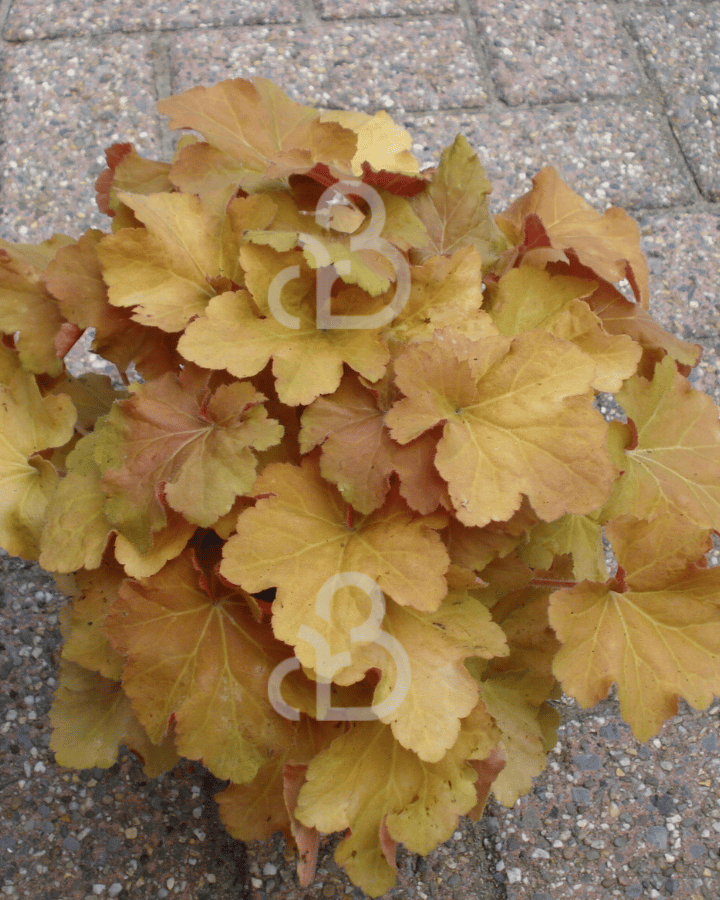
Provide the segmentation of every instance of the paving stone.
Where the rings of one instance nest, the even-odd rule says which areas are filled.
[[[641,246],[648,260],[650,271],[650,312],[664,327],[687,340],[702,338],[717,338],[720,331],[720,305],[718,301],[718,285],[720,281],[720,213],[713,211],[688,211],[671,213],[643,214],[639,219],[641,230]]]
[[[609,4],[579,0],[473,0],[473,4],[491,61],[492,72],[502,99],[511,105],[636,95],[640,87],[641,74],[630,53],[630,42],[617,22]]]
[[[321,15],[326,18],[341,18],[379,16],[397,17],[415,14],[449,12],[454,11],[456,5],[454,0],[403,0],[402,4],[393,0],[320,0]]]
[[[180,33],[174,38],[171,51],[173,91],[181,91],[198,84],[210,84],[228,77],[264,76],[274,81],[296,100],[315,106],[361,109],[373,112],[377,109],[437,109],[443,107],[482,106],[488,100],[481,71],[461,19],[453,16],[438,16],[432,19],[407,19],[402,21],[331,23],[305,28],[260,28],[209,30]]]
[[[107,218],[96,210],[94,181],[105,165],[104,148],[117,141],[133,141],[141,154],[157,153],[159,139],[149,37],[126,37],[120,49],[111,37],[11,45],[6,47],[2,62],[3,79],[2,88],[3,143],[0,149],[0,171],[3,181],[3,205],[0,217],[0,236],[11,241],[37,242],[59,231],[78,237],[88,226],[107,227]]]
[[[664,119],[654,110],[635,105],[589,104],[581,106],[539,107],[528,110],[491,110],[474,113],[435,113],[422,116],[406,116],[402,120],[413,136],[415,153],[426,165],[435,164],[441,149],[451,143],[458,132],[463,133],[478,154],[493,184],[492,207],[496,212],[531,187],[531,177],[546,165],[554,165],[573,189],[599,208],[615,203],[626,208],[667,206],[687,203],[699,197],[693,181],[682,160],[678,156]]]
[[[49,3],[42,0],[25,0],[11,5],[3,35],[6,40],[17,41],[103,32],[130,31],[192,27],[225,26],[266,22],[295,22],[300,18],[299,4],[288,0],[205,0],[201,4],[191,0],[175,0],[171,4],[160,0],[103,0],[97,3],[84,0],[55,0]]]
[[[667,105],[669,118],[681,146],[705,196],[712,200],[720,200],[720,3],[681,3],[662,9],[646,7],[628,12],[628,23],[637,35],[640,47],[652,76],[656,79]]]

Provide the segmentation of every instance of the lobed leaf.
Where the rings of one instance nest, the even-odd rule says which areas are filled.
[[[604,511],[606,518],[614,518],[628,513],[649,519],[667,512],[688,520],[698,527],[720,529],[720,426],[717,407],[709,397],[693,389],[687,379],[678,372],[674,360],[668,355],[656,368],[652,381],[637,376],[629,380],[616,395],[626,412],[629,423],[613,423],[611,447],[616,464],[623,472]]]
[[[523,333],[511,340],[501,336],[474,343],[448,329],[438,333],[432,346],[418,343],[405,350],[395,362],[396,382],[405,395],[388,413],[386,418],[392,437],[404,444],[437,425],[444,425],[434,463],[447,484],[457,517],[465,525],[483,526],[494,520],[506,520],[519,508],[524,493],[539,516],[549,522],[568,512],[579,514],[590,512],[606,500],[615,472],[604,444],[606,425],[591,405],[587,392],[594,376],[594,366],[588,357],[569,342],[557,339],[541,329]],[[594,460],[591,472],[588,468],[588,459]]]
[[[709,547],[707,532],[685,519],[665,514],[648,521],[619,520],[610,524],[607,529],[625,576],[603,583],[585,581],[575,587],[552,594],[549,619],[562,644],[553,668],[564,689],[585,708],[605,697],[613,682],[617,683],[621,712],[638,740],[647,740],[657,733],[664,721],[676,714],[678,694],[697,708],[706,708],[720,688],[720,569],[705,569],[701,556]]]

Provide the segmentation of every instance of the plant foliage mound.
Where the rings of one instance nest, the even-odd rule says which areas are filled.
[[[110,766],[124,744],[140,756],[149,775],[173,768],[180,757],[201,761],[228,786],[217,797],[226,827],[238,839],[264,839],[280,829],[298,846],[300,881],[311,881],[319,833],[345,832],[335,854],[353,882],[375,897],[394,885],[396,844],[423,855],[451,836],[461,815],[480,816],[490,790],[505,805],[530,789],[556,739],[557,715],[550,701],[564,691],[586,708],[617,688],[622,713],[638,739],[647,740],[677,711],[678,696],[703,709],[720,690],[720,570],[706,566],[712,532],[720,529],[720,431],[717,407],[687,381],[701,349],[667,333],[648,313],[648,272],[635,223],[619,208],[596,212],[546,167],[534,178],[532,189],[495,218],[489,210],[490,183],[463,136],[443,151],[438,167],[420,171],[408,134],[384,113],[322,112],[296,104],[268,81],[238,79],[172,96],[159,104],[173,128],[187,129],[171,164],[142,158],[130,143],[111,146],[96,192],[110,232],[89,229],[78,241],[58,234],[37,246],[1,242],[0,257],[0,545],[59,574],[69,596],[51,745],[60,765]],[[115,365],[120,377],[69,374],[64,356],[89,328],[94,352]],[[613,394],[626,415],[608,424],[597,409],[598,394]],[[618,569],[607,571],[604,539],[613,550]]]

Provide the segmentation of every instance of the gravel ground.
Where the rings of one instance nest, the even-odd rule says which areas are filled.
[[[313,0],[158,1],[0,0],[0,238],[34,243],[59,230],[74,235],[105,222],[94,208],[94,185],[108,143],[131,139],[142,153],[168,157],[174,138],[154,112],[157,97],[227,77],[261,75],[276,80],[295,98],[315,105],[387,110],[413,132],[416,154],[428,164],[459,130],[467,135],[493,180],[496,211],[527,187],[541,166],[553,163],[574,188],[599,209],[611,204],[627,207],[638,220],[651,271],[652,311],[668,329],[705,349],[694,383],[720,402],[720,3],[713,0]],[[48,718],[59,654],[58,613],[64,603],[51,578],[34,565],[0,554],[0,889],[7,898],[74,900],[98,897],[199,900],[287,900],[362,897],[332,861],[333,838],[323,842],[315,884],[301,891],[282,839],[246,846],[229,838],[220,824],[212,796],[223,786],[200,766],[184,763],[161,778],[147,779],[136,761],[125,753],[110,770],[69,771],[54,764]],[[720,896],[720,706],[699,713],[681,704],[679,715],[646,745],[634,742],[612,697],[590,711],[562,698],[558,744],[530,794],[509,810],[492,801],[479,824],[462,821],[452,839],[424,859],[401,853],[395,898],[542,900],[634,898],[714,899]],[[77,365],[93,365],[80,352]]]

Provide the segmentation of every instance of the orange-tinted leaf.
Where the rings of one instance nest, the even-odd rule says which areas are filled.
[[[344,499],[360,512],[368,514],[382,505],[390,488],[390,478],[393,473],[400,475],[400,493],[412,508],[426,514],[437,508],[446,496],[446,487],[433,465],[435,443],[427,434],[403,446],[391,439],[385,424],[381,398],[377,393],[363,386],[355,376],[347,375],[334,394],[316,400],[302,412],[300,443],[301,452],[306,453],[318,444],[322,446],[320,464],[323,477],[336,484]]]
[[[678,694],[697,708],[706,708],[720,688],[720,568],[704,569],[702,556],[710,546],[707,532],[678,516],[661,515],[649,522],[627,519],[608,524],[607,530],[624,577],[605,583],[585,582],[572,589],[558,591],[551,596],[550,621],[563,645],[553,667],[566,692],[576,697],[584,708],[605,698],[613,682],[617,682],[621,713],[639,741],[651,738],[666,720],[677,713]]]
[[[557,250],[572,251],[581,264],[590,268],[607,281],[616,282],[628,278],[637,299],[646,309],[649,301],[648,268],[640,247],[638,226],[624,210],[612,206],[601,214],[575,193],[561,180],[555,168],[548,166],[533,177],[533,189],[514,202],[499,218],[521,233],[526,216],[535,216],[539,219],[550,246]]]
[[[55,347],[56,336],[60,333],[64,320],[56,300],[48,294],[43,281],[43,275],[57,251],[73,242],[70,238],[58,234],[36,246],[19,244],[15,245],[0,240],[0,332],[12,336],[17,335],[16,342],[23,367],[35,373],[45,372],[56,377],[62,371],[63,365]]]
[[[236,497],[249,491],[255,478],[256,459],[252,449],[263,449],[278,442],[281,436],[281,426],[268,418],[262,405],[263,397],[247,381],[222,385],[213,392],[208,388],[207,373],[188,367],[179,377],[169,373],[156,381],[134,386],[130,398],[115,405],[98,439],[96,458],[105,471],[103,485],[109,497],[105,512],[118,530],[141,552],[149,550],[151,533],[165,526],[166,520],[163,498],[169,506],[195,524],[210,526],[230,509]]]
[[[115,364],[120,372],[125,372],[132,361],[145,377],[153,377],[170,369],[176,357],[166,332],[144,326],[134,321],[129,310],[110,305],[97,254],[98,245],[104,236],[102,232],[90,228],[76,244],[61,248],[47,268],[45,279],[47,290],[57,299],[59,308],[64,317],[84,329],[90,327],[96,329],[91,349]]]
[[[267,695],[267,681],[275,666],[288,656],[288,649],[275,640],[267,627],[257,622],[242,594],[214,583],[210,595],[203,590],[189,554],[185,553],[167,564],[158,574],[140,582],[126,581],[120,589],[120,596],[105,620],[105,628],[113,644],[127,656],[122,684],[151,739],[160,741],[174,717],[178,752],[190,759],[202,759],[216,776],[242,782],[251,780],[260,767],[267,763],[277,748],[292,740],[291,723],[274,712]]]
[[[467,525],[483,526],[492,520],[507,520],[518,508],[525,493],[539,516],[549,522],[567,512],[587,513],[604,503],[615,473],[604,444],[607,425],[593,408],[587,392],[595,373],[591,360],[574,346],[539,329],[521,334],[512,340],[500,336],[473,343],[448,329],[438,333],[433,344],[412,345],[395,360],[396,382],[406,396],[392,407],[386,418],[392,436],[403,444],[438,424],[445,424],[434,464],[447,482],[458,520]]]
[[[308,172],[319,161],[338,164],[347,169],[354,154],[357,142],[351,131],[331,121],[321,122],[317,111],[294,102],[274,84],[262,78],[252,80],[236,79],[219,83],[209,88],[199,86],[183,93],[161,100],[158,106],[160,112],[171,117],[170,128],[191,128],[201,133],[210,146],[195,144],[184,147],[171,170],[172,181],[186,190],[206,189],[209,185],[204,176],[208,171],[214,175],[214,187],[233,182],[248,191],[259,188],[263,183],[297,172]]]
[[[652,382],[638,376],[631,378],[617,395],[633,425],[613,424],[615,464],[624,471],[603,514],[611,518],[626,514],[649,518],[666,512],[683,517],[702,528],[720,528],[720,426],[717,407],[707,395],[693,389],[688,381],[679,373],[671,356],[667,356],[656,368]]]
[[[605,282],[599,285],[596,290],[586,301],[601,321],[604,329],[611,334],[618,335],[626,334],[648,351],[667,353],[681,365],[693,367],[699,362],[702,350],[700,345],[686,342],[667,331],[644,309],[629,301],[613,286]]]

